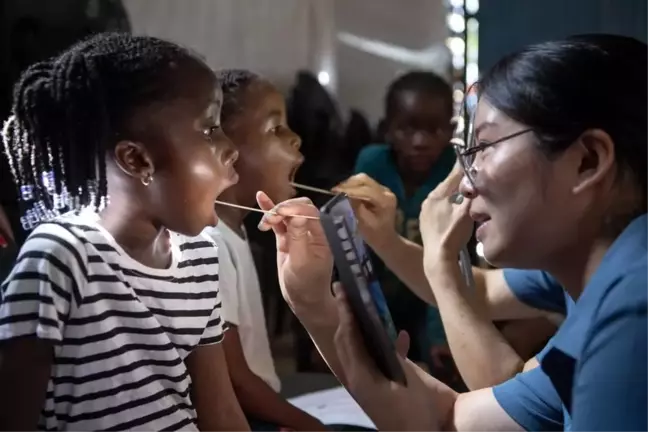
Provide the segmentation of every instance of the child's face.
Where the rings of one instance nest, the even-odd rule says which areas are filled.
[[[296,192],[290,183],[294,180],[295,173],[304,160],[299,150],[302,141],[287,125],[285,100],[282,94],[269,82],[260,79],[248,85],[240,96],[243,109],[241,113],[233,116],[225,126],[225,130],[241,154],[235,166],[241,177],[241,181],[236,187],[236,196],[241,204],[254,205],[256,191],[263,190],[274,202],[280,202],[295,196]]]
[[[148,187],[140,183],[135,185],[138,202],[153,220],[173,231],[188,235],[198,235],[206,226],[217,224],[217,218],[214,208],[214,202],[223,190],[238,182],[238,176],[233,166],[238,154],[220,127],[220,113],[222,102],[222,93],[213,75],[204,72],[190,78],[186,77],[182,96],[163,105],[146,109],[139,118],[138,126],[142,132],[144,147],[139,146],[135,149],[122,142],[117,145],[115,156],[122,169],[137,179],[145,178],[144,173],[151,173],[152,179]]]
[[[391,117],[387,119],[387,136],[395,151],[399,168],[411,173],[427,175],[441,154],[449,144],[452,135],[451,116],[447,101],[442,97],[410,90],[406,90],[397,94]]]

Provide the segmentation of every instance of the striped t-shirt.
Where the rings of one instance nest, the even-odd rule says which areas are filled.
[[[33,336],[54,342],[54,360],[38,428],[48,430],[196,430],[196,415],[190,396],[191,380],[184,361],[195,347],[221,342],[224,330],[220,315],[221,304],[218,288],[218,260],[216,245],[207,237],[188,238],[177,234],[170,234],[173,261],[168,269],[149,268],[129,257],[108,232],[98,225],[95,214],[69,214],[36,228],[22,248],[15,267],[2,286],[0,298],[0,342],[26,336]]]

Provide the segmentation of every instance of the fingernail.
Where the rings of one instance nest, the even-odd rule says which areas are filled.
[[[332,293],[334,297],[338,297],[341,292],[341,284],[338,282],[334,282],[332,285]]]
[[[267,224],[264,216],[259,223],[257,227],[258,229],[262,231],[266,231],[267,229]]]

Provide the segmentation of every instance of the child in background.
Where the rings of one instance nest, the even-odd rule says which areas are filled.
[[[213,203],[223,190],[238,181],[233,164],[238,155],[220,127],[222,92],[214,74],[200,58],[177,45],[154,38],[124,34],[101,34],[76,45],[51,60],[35,64],[24,73],[14,91],[13,114],[3,129],[4,148],[26,212],[22,219],[25,230],[37,225],[22,247],[15,267],[2,286],[0,305],[0,430],[249,430],[232,388],[221,343],[224,335],[218,286],[218,256],[214,242],[199,234],[206,226],[218,223]]]
[[[259,280],[243,223],[248,211],[225,206],[216,206],[221,219],[216,228],[207,228],[205,232],[211,236],[220,244],[221,292],[223,303],[222,317],[229,325],[228,335],[224,343],[231,378],[236,394],[253,430],[279,430],[284,428],[305,431],[327,430],[319,421],[287,402],[279,393],[281,385],[276,372],[268,338]],[[224,95],[222,122],[225,133],[230,137],[240,153],[236,168],[241,176],[241,182],[225,191],[220,199],[236,204],[252,207],[256,206],[256,192],[262,190],[278,202],[291,198],[297,193],[290,184],[304,159],[299,150],[302,140],[287,126],[285,100],[281,93],[269,82],[248,71],[230,70],[219,73]]]
[[[451,123],[453,112],[452,89],[442,78],[431,72],[413,71],[403,75],[389,85],[385,102],[385,117],[382,122],[387,143],[366,146],[359,155],[355,167],[355,173],[364,173],[391,190],[398,200],[396,231],[410,240],[421,243],[418,221],[421,205],[427,196],[450,172],[455,162],[455,153],[449,144],[453,130]],[[407,330],[413,341],[409,356],[414,361],[426,361],[434,373],[442,380],[447,368],[441,364],[447,362],[445,354],[450,352],[446,349],[445,336],[438,311],[427,306],[399,281],[374,255],[375,266],[396,326],[400,330]]]

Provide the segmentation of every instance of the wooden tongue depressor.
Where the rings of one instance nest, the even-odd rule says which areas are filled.
[[[245,206],[217,200],[214,202],[221,205],[252,211],[267,214],[271,214],[276,215],[277,213],[270,211],[263,210],[258,208],[249,207]],[[297,217],[314,220],[319,220],[319,217],[315,216],[305,215],[294,215],[290,217]]]

